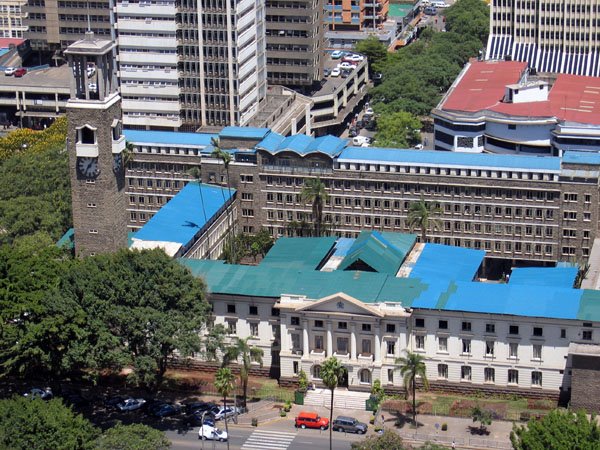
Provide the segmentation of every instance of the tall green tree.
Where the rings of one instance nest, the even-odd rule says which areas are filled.
[[[228,190],[229,198],[231,198],[231,187],[229,169],[230,164],[232,160],[231,154],[225,151],[221,148],[219,139],[214,137],[210,139],[213,147],[212,156],[215,158],[220,159],[223,164],[226,174],[226,185]],[[235,231],[233,227],[232,217],[230,213],[228,216],[228,224],[227,241],[226,246],[230,246],[230,250],[225,255],[236,255],[236,245],[234,237],[235,235]],[[227,259],[228,263],[237,263],[237,261]]]
[[[367,57],[370,71],[375,72],[379,71],[383,62],[387,59],[388,53],[386,46],[380,42],[376,36],[369,36],[368,38],[357,42],[354,48],[355,52],[362,54]]]
[[[235,378],[230,368],[223,367],[217,370],[215,377],[214,385],[217,390],[223,397],[224,406],[226,409],[227,397],[230,396],[234,389]],[[227,417],[225,417],[224,420],[227,434],[229,438],[228,425]],[[229,450],[229,440],[228,438],[227,442],[227,446],[228,450]]]
[[[209,324],[206,332],[203,337],[203,350],[202,355],[207,361],[216,362],[219,358],[219,351],[222,351],[225,347],[225,337],[227,334],[227,330],[223,324],[217,324],[211,325]]]
[[[375,136],[375,145],[379,147],[406,148],[412,147],[421,142],[420,134],[420,130],[422,126],[421,121],[410,113],[401,111],[381,116],[377,121],[377,132]]]
[[[596,450],[600,449],[600,428],[594,415],[588,418],[584,411],[575,412],[568,410],[558,410],[552,411],[541,419],[531,419],[526,426],[513,425],[510,438],[514,450],[541,450],[554,449],[558,450],[577,449]]]
[[[127,425],[117,424],[116,426],[109,428],[100,436],[95,440],[93,450],[168,450],[171,446],[171,442],[166,436],[164,432],[143,424],[133,424]]]
[[[207,221],[207,217],[203,198],[202,181],[202,175],[200,166],[194,166],[187,171],[187,175],[191,177],[198,183],[198,187],[200,196],[201,204],[201,208],[204,220]]]
[[[412,408],[413,422],[416,428],[417,426],[416,415],[416,379],[420,378],[424,388],[428,390],[428,381],[426,373],[426,366],[422,355],[406,350],[406,356],[402,357],[396,358],[395,363],[403,379],[403,384],[406,391],[406,395],[412,394]]]
[[[304,202],[312,204],[312,210],[314,221],[315,236],[320,238],[323,222],[323,208],[328,196],[325,185],[320,178],[307,178],[301,192],[301,197]]]
[[[345,368],[336,357],[330,357],[324,361],[321,367],[321,378],[323,383],[331,392],[330,414],[329,429],[329,448],[332,449],[332,428],[334,404],[334,392],[340,382],[347,373]]]
[[[264,354],[263,350],[261,348],[248,344],[250,337],[244,338],[235,337],[232,345],[226,348],[223,363],[223,367],[235,361],[241,360],[240,371],[240,382],[242,387],[243,401],[243,406],[247,407],[247,392],[249,373],[251,368],[252,362],[257,362],[262,368],[263,362],[262,358]]]
[[[49,401],[43,401],[39,399],[32,400],[26,397],[16,396],[9,399],[0,399],[0,448],[14,450],[27,450],[31,449],[50,450],[85,450],[94,448],[94,439],[99,435],[99,431],[87,420],[64,405],[60,399],[53,399]]]
[[[437,229],[441,229],[441,220],[438,216],[442,214],[442,210],[437,203],[428,202],[423,199],[410,203],[407,219],[407,222],[411,230],[420,229],[421,235],[421,242],[427,242],[427,232],[430,228]]]

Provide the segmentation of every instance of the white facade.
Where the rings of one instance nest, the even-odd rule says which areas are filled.
[[[24,31],[27,31],[27,26],[23,26],[23,20],[26,16],[26,14],[23,10],[23,6],[27,4],[27,1],[23,0],[3,0],[0,5],[0,37],[5,38],[23,38]]]
[[[124,0],[117,2],[115,8],[119,50],[118,58],[119,64],[119,75],[122,97],[123,121],[126,126],[177,130],[181,124],[180,113],[180,94],[178,69],[176,8],[174,0],[163,0],[159,2],[147,3],[138,2],[132,3]]]

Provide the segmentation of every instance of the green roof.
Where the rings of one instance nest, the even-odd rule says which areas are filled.
[[[583,290],[580,300],[579,309],[577,313],[577,319],[582,320],[586,320],[595,321],[600,320],[600,291],[596,290]]]
[[[345,270],[360,261],[379,273],[386,273],[394,276],[398,271],[407,254],[413,246],[416,240],[416,236],[411,234],[389,233],[383,233],[375,231],[362,231],[339,266],[337,270]]]
[[[295,238],[281,237],[276,241],[274,245],[262,261],[261,266],[267,266],[273,268],[316,270],[318,266],[327,256],[334,245],[337,239],[336,237],[304,238],[299,237]]]
[[[179,261],[190,269],[193,275],[204,278],[210,293],[273,298],[278,298],[283,294],[303,295],[315,299],[342,292],[368,303],[387,301],[399,302],[408,307],[414,300],[427,293],[427,285],[418,279],[399,278],[389,275],[370,272],[348,271],[323,272],[312,270],[289,269],[263,266],[251,266],[229,265],[222,261],[181,258]]]

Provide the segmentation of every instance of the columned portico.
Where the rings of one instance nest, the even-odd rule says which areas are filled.
[[[303,327],[303,355],[309,355],[310,350],[309,347],[308,321],[303,319],[302,323]]]
[[[376,324],[374,328],[375,336],[375,352],[374,357],[375,363],[380,364],[382,363],[381,354],[381,338],[380,325]]]
[[[328,320],[327,322],[326,351],[326,356],[329,357],[333,355],[333,348],[332,327],[332,321]]]
[[[356,360],[357,358],[357,352],[356,331],[356,327],[355,323],[351,323],[350,327],[351,331],[350,348],[350,359],[352,360]]]

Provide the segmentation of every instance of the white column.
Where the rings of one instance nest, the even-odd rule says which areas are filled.
[[[282,320],[280,326],[280,330],[281,352],[289,352],[290,348],[289,349],[287,327],[286,323]]]
[[[327,321],[327,333],[326,352],[326,356],[329,357],[333,355],[333,351],[332,330],[332,323],[331,321]]]
[[[308,321],[304,320],[303,321],[303,356],[308,356],[309,354],[309,344],[308,325]]]
[[[356,328],[355,323],[351,323],[351,329],[350,350],[350,359],[354,361],[357,357],[357,351],[356,332]]]
[[[401,348],[401,340],[400,335],[399,333],[396,341],[396,345],[394,357],[396,358],[400,356],[402,351]]]
[[[380,326],[377,324],[375,327],[375,337],[374,335],[375,343],[375,353],[374,357],[375,363],[382,362],[381,359],[381,343],[380,330]]]

